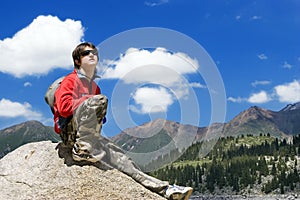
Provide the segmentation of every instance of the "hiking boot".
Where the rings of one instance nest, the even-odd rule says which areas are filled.
[[[185,187],[174,185],[169,185],[166,190],[165,195],[166,198],[170,200],[188,200],[191,194],[192,194],[193,188],[189,187]]]
[[[81,161],[86,161],[90,162],[95,163],[98,161],[96,158],[91,155],[87,154],[78,154],[74,149],[73,147],[72,154],[73,160],[80,162]]]

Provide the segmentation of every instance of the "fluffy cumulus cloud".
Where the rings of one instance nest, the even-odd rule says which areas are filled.
[[[2,117],[6,118],[10,118],[23,117],[29,120],[34,119],[38,120],[41,119],[42,115],[42,114],[32,110],[32,106],[30,104],[26,102],[24,103],[14,102],[10,100],[4,98],[0,100],[0,110],[1,110],[0,114],[0,118]]]
[[[141,88],[137,90],[133,96],[136,103],[140,105],[140,110],[139,111],[135,105],[132,110],[136,112],[142,113],[157,112],[157,108],[161,111],[166,111],[168,106],[169,106],[173,103],[172,96],[178,99],[178,100],[188,98],[190,88],[206,88],[206,86],[197,82],[189,83],[185,76],[188,74],[194,74],[198,72],[199,65],[197,60],[190,57],[186,54],[181,52],[174,53],[170,52],[163,48],[157,48],[151,51],[150,50],[142,49],[130,48],[117,60],[105,60],[103,64],[105,66],[102,77],[104,79],[119,79],[125,83],[123,84],[132,84],[136,85],[147,84],[149,83],[164,86],[161,88]],[[145,93],[148,92],[156,95],[159,100],[163,97],[166,101],[154,101],[155,98],[147,98],[150,96]],[[143,94],[146,98],[141,98]],[[168,90],[164,89],[168,87]],[[150,108],[151,106],[156,108]]]
[[[281,85],[279,85],[274,88],[275,90],[275,92],[278,97],[280,102],[288,103],[292,103],[299,102],[300,100],[300,81],[295,80],[292,82]]]
[[[260,92],[252,94],[248,99],[248,102],[253,103],[265,103],[270,101],[271,99],[267,93],[266,91],[260,91]]]
[[[162,87],[156,88],[146,87],[142,87],[144,88],[138,88],[137,90],[132,96],[136,104],[140,106],[140,108],[134,107],[136,106],[131,106],[130,109],[135,112],[146,113],[166,112],[168,107],[169,106],[173,104],[173,98],[171,94],[166,89]]]
[[[259,104],[266,103],[272,100],[271,96],[265,91],[259,91],[261,92],[251,94],[248,98],[236,97],[238,98],[230,97],[227,100],[234,103],[239,103],[246,102],[255,104]]]
[[[227,100],[231,102],[237,103],[246,102],[253,103],[257,104],[266,103],[272,100],[278,100],[279,102],[286,103],[295,103],[300,101],[300,81],[296,80],[293,81],[288,83],[287,83],[275,86],[273,89],[273,92],[261,91],[260,92],[251,94],[249,98],[245,98],[237,97],[239,98],[229,97]],[[268,81],[257,81],[252,84],[253,86],[270,84],[270,82]]]
[[[129,48],[124,55],[121,55],[119,60],[113,61],[105,61],[104,65],[108,64],[113,67],[106,68],[103,75],[103,78],[111,78],[122,79],[128,83],[137,83],[147,81],[165,80],[166,83],[171,83],[177,80],[174,76],[179,75],[197,72],[199,66],[197,60],[191,58],[187,55],[181,52],[176,53],[172,53],[163,48],[158,48],[153,51],[143,49]],[[170,79],[166,74],[171,75]],[[135,76],[132,76],[134,71]]]
[[[19,31],[11,38],[6,38],[0,41],[0,72],[11,74],[17,77],[21,77],[27,75],[39,75],[48,73],[51,70],[55,68],[69,68],[72,64],[71,52],[74,48],[81,40],[84,33],[84,29],[80,21],[75,21],[71,19],[67,19],[63,21],[56,17],[48,15],[50,16],[39,16],[35,19],[26,27]]]

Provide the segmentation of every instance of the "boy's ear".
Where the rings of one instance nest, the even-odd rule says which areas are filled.
[[[75,61],[76,65],[80,66],[81,65],[80,61],[76,59]]]

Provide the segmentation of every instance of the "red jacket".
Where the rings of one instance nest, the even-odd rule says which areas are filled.
[[[79,73],[74,68],[74,71],[65,77],[58,88],[55,93],[54,113],[54,117],[55,131],[60,134],[60,128],[58,122],[60,116],[66,118],[73,115],[74,112],[82,102],[89,98],[93,96],[101,93],[99,86],[93,81],[90,82],[85,76]]]

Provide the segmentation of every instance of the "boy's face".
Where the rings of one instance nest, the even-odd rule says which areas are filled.
[[[98,62],[98,54],[97,49],[94,49],[88,46],[83,49],[85,50],[81,52],[81,67],[91,67],[95,68]]]

